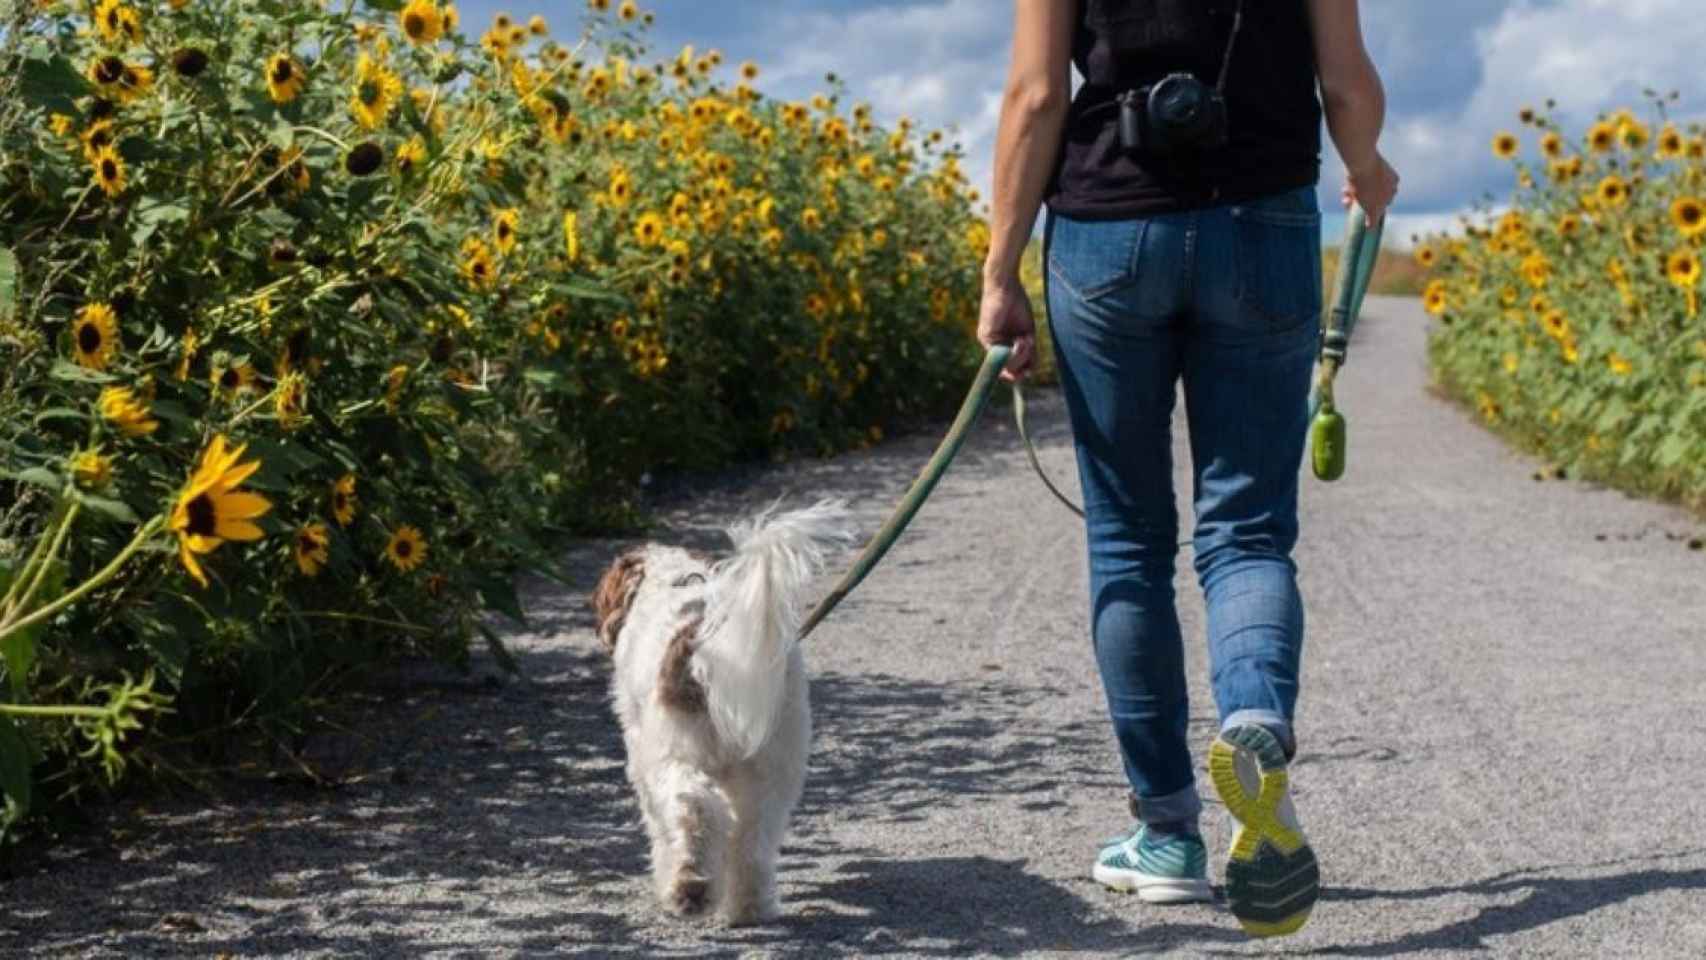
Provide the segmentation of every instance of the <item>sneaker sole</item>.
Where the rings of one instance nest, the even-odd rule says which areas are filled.
[[[1092,877],[1099,883],[1117,891],[1137,894],[1145,903],[1170,904],[1212,901],[1212,890],[1207,880],[1163,877],[1109,867],[1099,863],[1093,867]]]
[[[1287,764],[1280,744],[1268,731],[1255,725],[1227,730],[1211,744],[1209,756],[1210,777],[1222,801],[1238,823],[1226,864],[1226,890],[1230,909],[1247,933],[1257,938],[1293,934],[1305,924],[1321,891],[1318,861],[1300,832],[1286,827],[1277,817],[1278,806],[1288,787]],[[1240,749],[1250,751],[1256,758],[1260,780],[1257,796],[1249,796],[1237,774],[1235,760]]]

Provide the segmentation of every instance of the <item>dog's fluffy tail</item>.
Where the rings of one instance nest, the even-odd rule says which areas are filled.
[[[823,567],[831,548],[851,543],[854,536],[850,513],[843,501],[825,500],[807,508],[771,517],[771,510],[727,529],[737,552],[717,565],[709,578],[705,616],[692,670],[703,687],[712,721],[722,741],[734,747],[744,759],[756,753],[770,737],[786,697],[787,655],[799,638],[801,589]]]

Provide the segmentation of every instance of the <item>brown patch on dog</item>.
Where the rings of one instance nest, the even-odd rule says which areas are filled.
[[[598,622],[597,633],[608,652],[614,652],[621,630],[630,611],[638,588],[644,577],[644,548],[633,548],[618,556],[601,577],[591,597],[591,604]]]
[[[707,707],[705,691],[691,673],[690,665],[703,617],[697,617],[682,625],[671,639],[664,655],[659,677],[658,694],[660,702],[667,707],[686,712],[703,712]]]

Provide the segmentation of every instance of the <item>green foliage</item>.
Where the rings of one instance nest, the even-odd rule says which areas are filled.
[[[5,677],[0,704],[0,783],[15,818],[51,771],[59,797],[110,783],[173,741],[211,750],[239,729],[282,738],[330,681],[381,659],[423,653],[462,663],[476,637],[510,664],[487,619],[524,616],[513,585],[518,571],[549,568],[548,534],[633,524],[640,477],[649,471],[704,468],[741,458],[823,453],[876,441],[887,426],[951,408],[979,358],[971,333],[988,228],[974,217],[957,153],[904,123],[885,131],[835,85],[809,103],[783,103],[717,78],[721,55],[691,50],[647,65],[643,30],[616,12],[591,16],[567,46],[526,25],[494,25],[478,38],[391,1],[358,7],[245,0],[89,6],[50,0],[26,9],[0,44],[0,346],[0,568],[41,583],[0,603]]]
[[[1517,156],[1518,189],[1511,209],[1463,238],[1434,238],[1416,253],[1436,274],[1423,293],[1426,308],[1441,319],[1428,348],[1436,379],[1449,393],[1474,406],[1488,424],[1568,470],[1706,509],[1706,321],[1700,313],[1701,250],[1706,234],[1706,138],[1698,125],[1683,127],[1661,120],[1657,131],[1626,109],[1600,118],[1577,148],[1547,116],[1532,116],[1544,164],[1534,170]],[[1508,132],[1494,139],[1495,153],[1516,157],[1521,141]]]

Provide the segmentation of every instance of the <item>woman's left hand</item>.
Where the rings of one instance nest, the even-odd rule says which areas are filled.
[[[1016,382],[1028,375],[1034,362],[1036,328],[1029,297],[1019,277],[1013,276],[999,280],[986,280],[983,289],[977,335],[979,342],[986,348],[998,343],[1011,346],[1013,351],[1001,375],[1004,381]]]

